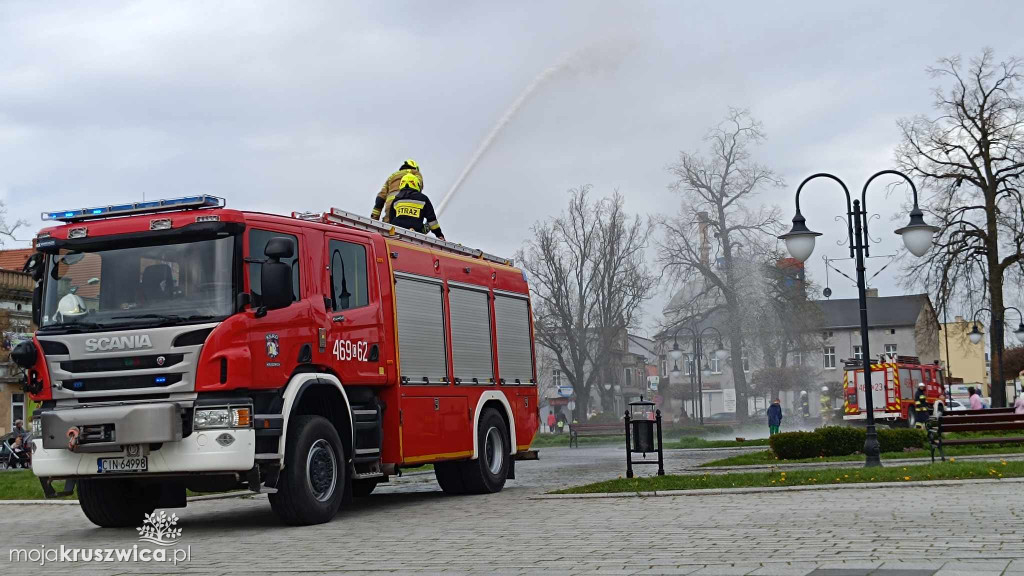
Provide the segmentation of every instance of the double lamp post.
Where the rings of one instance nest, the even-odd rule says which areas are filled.
[[[796,192],[796,213],[792,221],[794,225],[789,232],[780,236],[792,257],[802,262],[806,261],[814,251],[816,237],[822,234],[808,230],[805,219],[800,210],[800,194],[804,186],[813,179],[824,178],[831,179],[842,187],[846,197],[848,237],[850,256],[856,259],[856,266],[860,321],[860,326],[866,406],[866,438],[864,448],[867,467],[881,466],[880,453],[873,408],[873,393],[871,379],[871,356],[869,351],[868,320],[865,275],[865,258],[869,256],[868,214],[866,204],[866,195],[868,187],[875,178],[885,175],[899,176],[909,183],[913,194],[913,208],[910,213],[909,225],[894,231],[901,236],[907,249],[917,257],[923,256],[931,247],[934,235],[940,229],[924,223],[923,214],[919,207],[917,191],[913,181],[903,173],[893,170],[883,170],[872,175],[864,185],[861,200],[853,199],[851,205],[851,195],[846,185],[837,176],[827,173],[817,173],[806,178],[799,186]]]
[[[677,337],[679,331],[684,329],[688,331],[692,337],[693,349],[692,356],[687,359],[691,384],[692,412],[699,415],[699,422],[703,426],[703,404],[702,373],[711,374],[710,367],[703,367],[703,339],[706,333],[712,331],[717,335],[716,349],[712,352],[720,362],[728,357],[728,352],[722,347],[722,336],[719,330],[711,325],[698,331],[695,323],[689,326],[684,325],[677,328],[673,334],[673,347],[669,354],[673,361],[673,367],[670,373],[671,381],[675,382],[680,378],[681,374],[678,362],[686,354],[679,348]]]

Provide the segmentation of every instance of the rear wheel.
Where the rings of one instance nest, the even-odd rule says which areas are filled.
[[[463,479],[465,464],[462,460],[454,462],[438,462],[434,464],[435,476],[440,487],[446,494],[453,495],[465,494],[467,491]]]
[[[494,493],[502,489],[508,476],[511,460],[510,452],[511,444],[505,421],[497,411],[488,407],[482,413],[478,428],[478,459],[463,462],[463,481],[468,492],[477,494]]]
[[[100,527],[137,527],[141,525],[146,515],[152,513],[157,506],[160,496],[160,486],[156,484],[144,484],[136,480],[126,479],[82,479],[77,482],[78,499],[82,510],[89,520]]]
[[[292,418],[288,428],[285,458],[285,467],[281,472],[276,493],[268,495],[272,509],[284,522],[294,525],[307,525],[328,522],[337,513],[345,493],[346,469],[344,448],[336,430],[328,420],[320,416],[301,415]]]

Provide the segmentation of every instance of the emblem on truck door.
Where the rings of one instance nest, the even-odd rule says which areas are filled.
[[[268,357],[272,359],[277,357],[279,354],[279,338],[277,334],[273,333],[268,333],[266,336],[266,353]]]

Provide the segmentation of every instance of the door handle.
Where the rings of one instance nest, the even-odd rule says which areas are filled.
[[[345,316],[343,315],[337,315],[332,318],[332,321],[336,323],[345,321]]]

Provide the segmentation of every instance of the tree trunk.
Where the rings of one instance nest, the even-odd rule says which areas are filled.
[[[990,306],[992,314],[990,336],[991,359],[990,390],[992,407],[1006,407],[1005,383],[1002,376],[1003,334],[1003,323],[1005,311],[1003,297],[1003,271],[999,256],[999,245],[998,224],[996,218],[996,201],[998,190],[994,189],[986,192],[986,217],[987,239],[986,253],[989,275],[989,288]]]

